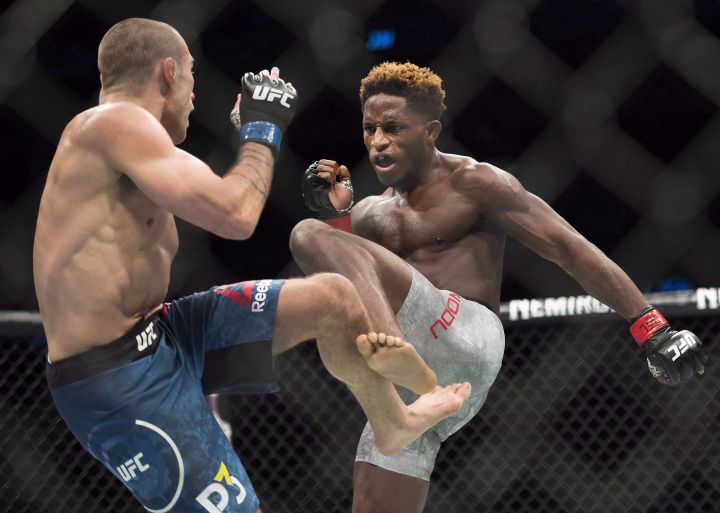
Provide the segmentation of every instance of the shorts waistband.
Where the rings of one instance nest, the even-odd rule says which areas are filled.
[[[137,322],[126,334],[109,343],[69,357],[56,362],[48,362],[46,366],[46,375],[49,387],[53,389],[82,380],[112,369],[126,363],[152,355],[157,350],[160,333],[158,322],[161,317],[159,312]]]

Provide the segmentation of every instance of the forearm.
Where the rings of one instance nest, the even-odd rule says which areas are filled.
[[[255,229],[270,192],[273,174],[274,160],[271,150],[267,146],[252,142],[248,142],[240,146],[237,159],[234,164],[223,177],[224,187],[230,194],[233,207],[233,214],[228,221],[239,228],[242,234],[239,238],[248,238]]]
[[[587,293],[614,309],[618,314],[629,320],[640,313],[648,304],[640,291],[631,279],[622,269],[595,246],[586,241],[583,247],[572,252],[562,265],[563,269],[579,283]]]
[[[255,229],[270,192],[274,164],[279,154],[283,134],[294,115],[297,91],[281,78],[277,67],[273,67],[270,71],[264,70],[258,74],[247,73],[242,77],[241,93],[231,114],[231,120],[239,131],[240,145],[236,162],[223,178],[221,186],[229,188],[232,199],[232,214],[224,226],[236,234],[234,238],[245,239],[251,236]]]

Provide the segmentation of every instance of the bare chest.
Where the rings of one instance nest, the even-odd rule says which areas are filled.
[[[177,230],[173,216],[159,207],[134,187],[128,189],[120,198],[124,213],[122,223],[126,227],[122,231],[127,233],[128,239],[134,239],[139,251],[143,248],[151,249],[156,248],[172,255],[176,253],[178,246],[178,239]]]
[[[420,250],[429,249],[444,249],[459,242],[475,229],[478,221],[476,209],[460,197],[438,195],[414,205],[407,201],[394,198],[379,202],[369,210],[363,223],[366,231],[365,236],[404,258]]]

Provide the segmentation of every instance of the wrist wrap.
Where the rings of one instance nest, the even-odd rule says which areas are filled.
[[[262,121],[252,121],[242,125],[239,132],[241,144],[249,141],[261,143],[271,147],[276,157],[280,150],[280,145],[282,138],[282,132],[280,128],[273,123]]]
[[[637,344],[641,346],[657,332],[661,329],[669,325],[668,321],[664,317],[654,306],[648,306],[634,319],[629,329],[630,332]]]
[[[319,219],[322,221],[332,227],[352,234],[351,217],[349,213],[338,217],[326,219]]]

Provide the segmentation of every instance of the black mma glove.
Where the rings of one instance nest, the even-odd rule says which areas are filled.
[[[693,333],[687,330],[679,331],[672,330],[668,322],[654,306],[649,306],[632,321],[630,332],[637,343],[643,348],[649,370],[655,378],[664,378],[669,386],[675,386],[688,381],[697,373],[702,373],[708,358],[698,337]]]
[[[269,146],[277,158],[283,133],[294,116],[297,97],[297,92],[292,85],[288,84],[281,78],[273,78],[264,73],[260,74],[247,73],[242,77],[241,99],[239,111],[241,123],[240,130],[240,137],[241,143],[249,141],[257,142]]]
[[[317,161],[308,167],[303,176],[302,187],[303,198],[306,206],[311,210],[316,213],[318,219],[324,220],[338,218],[348,215],[353,205],[353,199],[347,208],[339,210],[333,205],[330,199],[330,195],[331,187],[336,184],[346,188],[353,194],[353,187],[349,178],[345,179],[337,177],[334,185],[318,175],[318,168],[319,162]]]

